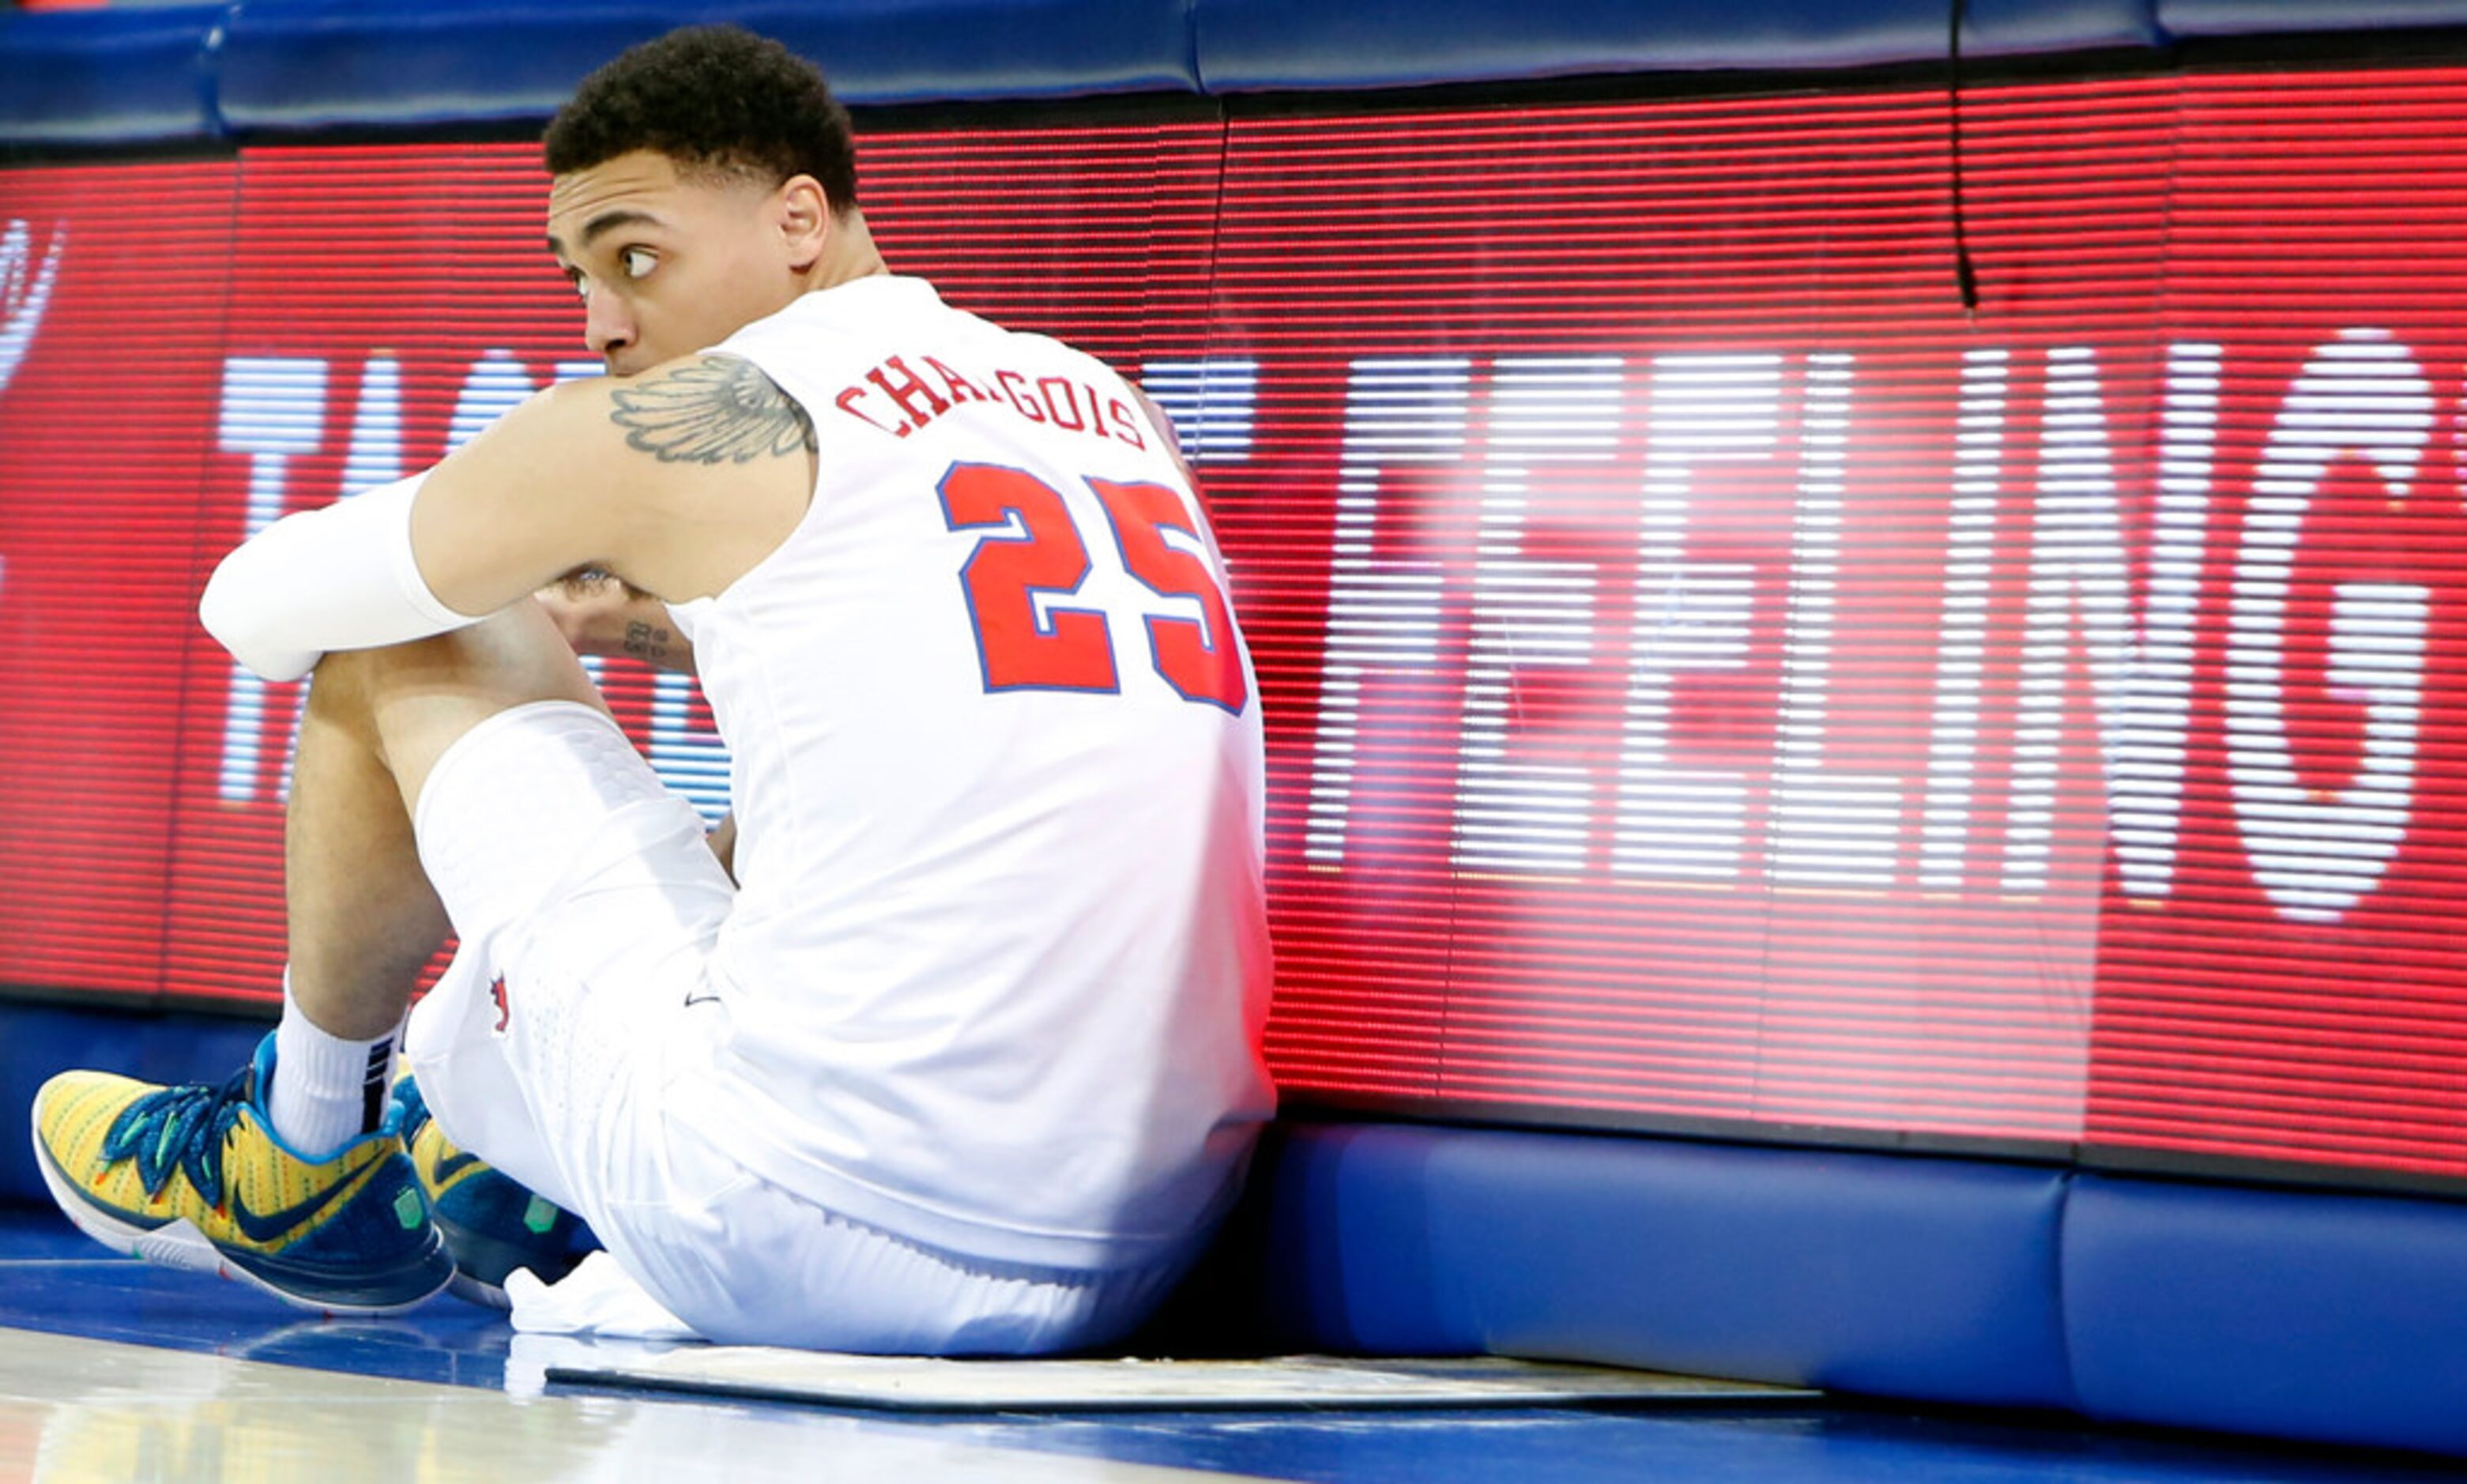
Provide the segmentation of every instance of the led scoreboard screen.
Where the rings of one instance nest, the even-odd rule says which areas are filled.
[[[1449,1115],[2047,1152],[2467,1189],[2467,952],[2455,926],[2467,853],[2467,72],[2427,69],[2202,75],[1977,87],[1962,97],[1958,234],[1947,97],[1927,89],[871,131],[864,201],[888,257],[970,309],[1076,341],[1138,376],[1180,422],[1209,489],[1254,654],[1270,739],[1269,864],[1279,978],[1268,1050],[1290,1098]],[[238,672],[193,625],[193,597],[220,552],[270,520],[420,467],[554,378],[594,374],[574,304],[539,248],[543,185],[527,146],[247,149],[236,161],[27,166],[0,176],[0,980],[32,988],[264,1000],[280,968],[280,819],[300,691]],[[716,815],[727,763],[692,684],[613,663],[602,674],[622,720],[669,780]],[[1958,292],[1957,239],[1977,268],[1976,306]]]

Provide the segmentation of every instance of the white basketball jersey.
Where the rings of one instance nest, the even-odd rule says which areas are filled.
[[[717,348],[753,362],[807,411],[820,451],[811,508],[781,548],[717,596],[674,606],[733,762],[740,897],[716,952],[715,985],[733,1024],[723,1077],[678,1109],[772,1182],[853,1219],[963,1256],[1075,1269],[1128,1266],[1164,1255],[1221,1211],[1274,1099],[1257,1049],[1273,977],[1262,895],[1262,737],[1256,683],[1227,601],[1224,570],[1195,496],[1125,383],[1092,356],[949,308],[924,281],[878,276],[805,297]]]

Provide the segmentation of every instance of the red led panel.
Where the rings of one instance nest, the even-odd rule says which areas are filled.
[[[2461,505],[2461,395],[2467,372],[2467,75],[2444,71],[2355,76],[2193,79],[2181,92],[2160,338],[2182,352],[2213,347],[2215,392],[2188,376],[2180,391],[2216,396],[2215,442],[2183,439],[2180,501],[2205,516],[2183,774],[2184,822],[2170,894],[2111,907],[2103,931],[2087,1134],[2099,1144],[2325,1160],[2455,1177],[2467,1169],[2467,507]]]
[[[1288,1090],[1479,1114],[1691,1126],[1703,1118],[1921,1135],[2463,1174],[2460,952],[2438,905],[2459,899],[2460,640],[2467,558],[2458,483],[2461,78],[2426,73],[2160,79],[1978,89],[1962,101],[1962,226],[1982,291],[1974,312],[1958,299],[1948,104],[1938,92],[1256,121],[1233,128],[1211,353],[1258,360],[1259,432],[1247,461],[1212,478],[1270,701],[1280,978],[1270,1052]]]
[[[1215,234],[1222,131],[1215,124],[1164,122],[1098,126],[866,132],[861,141],[861,196],[870,229],[894,269],[930,277],[946,300],[1014,328],[1057,335],[1130,371],[1161,357],[1195,356],[1206,335],[1208,271]]]
[[[1645,1115],[1858,1125],[2065,1141],[2078,1133],[2099,891],[2094,756],[2085,738],[2017,741],[2014,540],[2002,443],[1960,438],[1974,403],[2039,421],[2051,336],[2082,349],[2119,405],[2130,405],[2152,326],[2147,281],[2127,265],[2108,298],[2034,321],[2007,297],[2001,338],[1982,336],[1957,298],[1946,98],[1936,92],[1275,122],[1236,126],[1229,153],[1217,336],[1277,365],[1298,407],[1247,467],[1215,475],[1277,725],[1275,874],[1286,906],[1273,1061],[1292,1088]],[[2113,148],[2039,170],[2036,213],[2071,233],[2044,258],[2148,263],[2163,235],[2160,89],[2084,89],[2076,111],[2105,119]],[[1954,483],[1964,485],[1962,597],[1946,601]],[[2017,813],[2038,848],[2001,871],[1993,849]],[[1983,785],[2027,745],[2027,788]],[[1991,244],[2002,200],[1975,202],[1982,249]]]
[[[255,149],[233,167],[9,173],[6,218],[25,217],[38,259],[55,236],[76,237],[24,387],[0,408],[43,434],[0,442],[0,618],[23,631],[0,683],[29,693],[0,723],[10,811],[0,834],[27,888],[0,905],[0,982],[166,991],[184,998],[265,1000],[278,984],[283,953],[281,846],[285,764],[305,687],[263,685],[238,669],[193,624],[193,600],[215,558],[279,515],[423,468],[552,378],[596,373],[575,301],[541,246],[546,190],[533,146],[514,146]],[[900,268],[933,277],[954,303],[1080,341],[1132,366],[1198,342],[1219,142],[1213,126],[1164,123],[1120,127],[886,133],[870,138],[864,187],[872,230]],[[697,686],[614,661],[601,673],[614,709],[664,775],[714,815],[726,805],[725,761]],[[194,243],[92,230],[74,213],[118,190],[192,204]],[[47,486],[77,490],[74,502],[20,497]],[[86,192],[57,205],[54,179]],[[113,470],[142,456],[124,489]]]
[[[174,746],[184,725],[184,672],[198,551],[198,479],[211,454],[236,190],[230,165],[44,167],[0,172],[0,984],[150,994],[160,986]]]
[[[1280,974],[1270,1058],[1294,1097],[1513,1119],[2089,1151],[2101,1159],[2263,1161],[2437,1183],[2467,1176],[2467,964],[2450,922],[2467,881],[2467,515],[2460,462],[2467,366],[2467,73],[2427,69],[2039,82],[1966,93],[1957,196],[1952,101],[1936,89],[873,134],[865,205],[889,257],[969,308],[1083,344],[1143,376],[1200,458],[1256,661],[1270,740],[1270,869]],[[260,150],[228,164],[0,173],[2,313],[68,233],[48,309],[0,398],[0,981],[263,998],[279,962],[279,819],[295,691],[241,681],[188,618],[206,564],[259,521],[422,464],[549,377],[584,370],[577,312],[538,248],[542,188],[528,146]],[[724,764],[692,687],[610,668],[619,715],[670,779],[720,808]],[[131,190],[195,201],[196,250],[81,252],[120,227],[102,208]],[[1961,303],[1957,242],[1976,266],[1977,305]]]
[[[215,557],[279,516],[418,471],[558,374],[596,374],[599,363],[581,346],[577,304],[542,249],[544,196],[534,149],[275,148],[243,156],[226,338],[199,494],[204,544]],[[288,754],[306,687],[264,684],[240,669],[192,621],[187,625],[189,715],[181,753],[165,989],[181,997],[262,999],[279,988],[283,955],[282,838]],[[639,693],[628,719],[642,722]]]

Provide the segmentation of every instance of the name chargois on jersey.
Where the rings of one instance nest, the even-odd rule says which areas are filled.
[[[832,397],[835,408],[870,426],[904,439],[951,411],[977,403],[1005,409],[1029,421],[1063,431],[1111,438],[1143,450],[1148,445],[1129,402],[1075,378],[1050,374],[1033,377],[1005,367],[971,378],[935,355],[917,353],[915,360],[926,370],[920,374],[903,354],[890,354]]]

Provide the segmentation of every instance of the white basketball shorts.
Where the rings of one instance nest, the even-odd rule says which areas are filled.
[[[1098,1345],[1132,1330],[1170,1289],[1174,1269],[1088,1274],[989,1267],[842,1219],[745,1171],[724,1151],[665,1114],[715,1068],[728,1011],[707,983],[706,966],[736,888],[706,845],[700,816],[664,786],[608,716],[577,702],[553,701],[515,707],[477,726],[445,751],[425,783],[413,819],[421,859],[462,939],[457,959],[412,1015],[403,1054],[441,1129],[458,1144],[588,1222],[627,1274],[670,1314],[712,1340],[891,1354],[1029,1354]]]

